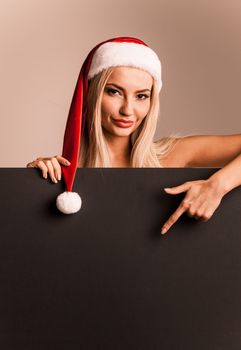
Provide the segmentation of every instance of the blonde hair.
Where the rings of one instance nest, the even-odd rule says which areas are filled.
[[[101,120],[101,103],[104,90],[106,83],[114,68],[112,67],[101,72],[91,79],[89,83],[86,111],[86,123],[81,142],[78,167],[111,167],[111,162],[107,143],[102,129]],[[165,157],[172,149],[178,139],[176,134],[172,134],[168,137],[166,137],[157,142],[153,141],[159,114],[159,96],[155,80],[153,78],[153,85],[151,95],[150,108],[148,113],[138,128],[132,133],[130,138],[131,144],[131,150],[130,163],[131,167],[162,167],[161,163],[161,159]]]

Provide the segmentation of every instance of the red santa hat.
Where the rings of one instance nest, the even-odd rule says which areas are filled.
[[[118,37],[104,41],[97,45],[90,51],[81,68],[79,76],[76,85],[69,112],[65,131],[62,156],[67,159],[72,163],[68,167],[62,166],[61,168],[64,182],[67,190],[57,197],[56,204],[57,208],[64,214],[72,214],[77,212],[81,208],[82,202],[78,193],[72,191],[75,176],[78,164],[79,152],[81,145],[81,138],[83,134],[86,120],[86,107],[88,88],[88,81],[102,71],[111,67],[126,66],[143,69],[151,74],[156,81],[158,91],[160,91],[162,86],[161,73],[161,63],[156,53],[145,43],[137,38],[129,37]]]

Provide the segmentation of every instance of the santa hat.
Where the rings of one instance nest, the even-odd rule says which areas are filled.
[[[102,42],[94,47],[89,53],[82,66],[77,82],[71,104],[67,121],[64,138],[63,149],[62,156],[69,160],[71,164],[67,167],[63,166],[61,168],[66,188],[66,191],[58,196],[56,202],[57,207],[63,214],[72,214],[77,212],[81,208],[82,202],[78,193],[72,191],[75,176],[78,164],[79,152],[81,145],[81,138],[84,131],[86,119],[86,105],[88,89],[88,81],[96,75],[107,68],[121,66],[126,66],[143,69],[151,74],[156,81],[158,91],[160,91],[162,86],[161,73],[161,63],[155,52],[145,43],[137,38],[129,37],[117,37]]]

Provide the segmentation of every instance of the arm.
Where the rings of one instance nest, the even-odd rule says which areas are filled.
[[[230,135],[225,136],[212,136],[208,137],[204,136],[197,136],[199,139],[197,145],[193,144],[189,153],[185,153],[186,160],[188,160],[187,164],[203,166],[211,166],[219,167],[223,164],[227,164],[225,166],[213,174],[209,179],[205,180],[191,181],[169,189],[164,189],[171,194],[177,194],[183,192],[187,192],[185,197],[175,212],[170,217],[162,227],[161,233],[165,233],[178,219],[184,212],[187,212],[188,216],[205,221],[209,220],[220,203],[224,195],[236,187],[241,185],[241,135]],[[197,160],[191,157],[188,159],[187,155],[199,157]],[[192,136],[191,142],[193,142],[196,137]],[[207,140],[207,145],[202,141]],[[187,147],[187,141],[185,141],[185,147]],[[209,154],[208,150],[208,146],[211,150]]]
[[[186,167],[222,167],[228,163],[240,154],[241,154],[241,134],[235,134],[231,135],[198,135],[188,136],[181,138],[176,149],[174,149],[172,157],[176,158],[181,155],[185,160]]]
[[[241,186],[241,151],[240,154],[225,166],[212,175],[209,179],[214,183],[216,183],[216,186],[222,191],[224,195],[229,192],[233,189],[239,186]]]

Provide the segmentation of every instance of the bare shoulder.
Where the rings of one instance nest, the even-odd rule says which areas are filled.
[[[160,161],[161,166],[169,168],[176,168],[185,167],[186,165],[186,161],[184,155],[183,157],[183,152],[184,146],[183,137],[182,137],[175,135],[176,136],[167,137],[163,137],[156,141],[155,144],[157,152],[157,155]]]
[[[187,167],[188,162],[186,154],[188,147],[188,145],[186,141],[185,142],[185,137],[177,136],[179,137],[174,137],[170,139],[170,137],[163,137],[157,141],[156,140],[157,149],[160,150],[159,155],[161,165],[164,167]]]

